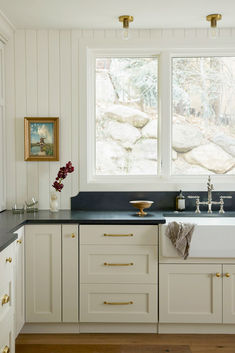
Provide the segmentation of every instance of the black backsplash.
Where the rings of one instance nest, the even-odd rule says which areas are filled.
[[[76,196],[71,198],[71,210],[84,210],[103,211],[101,210],[120,211],[133,210],[133,206],[128,203],[132,200],[148,200],[155,201],[150,210],[157,211],[175,211],[176,197],[180,192],[163,191],[159,192],[139,192],[81,192]],[[212,199],[215,201],[219,201],[220,195],[228,196],[232,196],[232,199],[225,199],[224,209],[227,211],[235,211],[235,192],[228,192],[219,191],[221,192],[212,191]],[[192,191],[192,192],[183,192],[186,200],[186,211],[195,211],[195,199],[188,199],[187,195],[196,195],[200,196],[200,201],[207,201],[207,192],[198,192]],[[205,205],[200,206],[201,211],[207,211],[207,206]],[[213,210],[219,210],[219,205],[213,205]]]

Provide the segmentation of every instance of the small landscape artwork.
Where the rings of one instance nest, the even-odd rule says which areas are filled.
[[[58,118],[25,118],[25,161],[48,161],[59,160],[59,143],[58,139],[59,133],[58,126],[59,128],[59,123]]]

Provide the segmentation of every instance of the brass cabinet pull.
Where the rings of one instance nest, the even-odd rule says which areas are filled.
[[[132,233],[126,234],[110,234],[104,233],[104,236],[115,237],[131,237],[134,235]]]
[[[225,276],[228,278],[231,276],[230,273],[226,273]]]
[[[75,238],[75,234],[73,232],[71,236],[73,238]]]
[[[8,258],[6,258],[6,262],[12,263],[10,262],[12,262],[12,258],[10,257]]]
[[[217,272],[216,274],[216,278],[217,276],[218,278],[221,277],[221,273]]]
[[[133,301],[125,302],[108,302],[104,301],[104,304],[107,305],[127,305],[134,304]]]
[[[22,240],[20,239],[18,239],[17,242],[18,244],[22,244]]]
[[[10,353],[10,348],[6,345],[2,351],[2,353]]]
[[[5,303],[6,305],[10,300],[10,296],[6,294],[5,294],[2,299],[2,307]]]
[[[132,266],[135,264],[131,262],[132,263],[109,263],[105,262],[104,265],[107,266]]]

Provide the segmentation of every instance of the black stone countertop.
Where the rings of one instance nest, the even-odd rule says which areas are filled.
[[[155,225],[165,223],[165,218],[161,212],[149,212],[147,216],[141,217],[135,214],[135,211],[79,211],[61,210],[56,213],[52,213],[48,210],[42,210],[36,213],[27,213],[16,215],[9,211],[0,212],[0,252],[15,240],[17,239],[17,234],[13,233],[22,226],[26,224],[49,224],[62,223],[95,224],[129,224],[138,225],[151,224]]]

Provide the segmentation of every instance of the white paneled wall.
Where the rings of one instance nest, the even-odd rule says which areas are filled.
[[[37,30],[17,30],[14,37],[7,43],[6,54],[6,80],[7,110],[6,114],[7,126],[7,205],[9,209],[15,202],[20,205],[26,200],[34,196],[39,200],[39,208],[44,209],[49,209],[49,196],[52,184],[60,167],[70,160],[75,164],[75,172],[67,177],[64,188],[60,195],[60,209],[70,209],[70,197],[78,193],[78,68],[78,39],[81,31]],[[31,117],[60,117],[60,162],[24,162],[24,120],[24,116]],[[76,78],[72,73],[73,66]]]
[[[79,48],[79,42],[80,38],[113,44],[119,37],[119,30],[17,30],[6,46],[5,54],[6,70],[6,118],[7,140],[6,148],[7,158],[7,207],[10,208],[15,202],[20,204],[33,196],[39,199],[39,208],[44,209],[49,209],[49,195],[52,183],[60,166],[70,160],[74,163],[76,171],[65,180],[65,186],[60,195],[60,209],[66,209],[70,208],[70,197],[77,194],[79,189],[79,175],[78,171],[79,151],[79,74],[78,70]],[[198,48],[203,47],[218,48],[235,49],[235,29],[224,29],[220,31],[220,38],[215,42],[208,41],[208,29],[155,29],[151,30],[132,30],[132,38],[137,48],[139,42],[146,44],[149,40],[155,46],[157,51],[164,47],[175,48],[175,42],[178,49],[183,42],[182,48],[194,46]],[[60,117],[60,162],[24,162],[24,116],[55,117]],[[123,47],[128,47],[129,43],[124,43]]]

